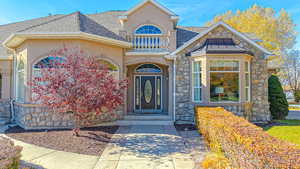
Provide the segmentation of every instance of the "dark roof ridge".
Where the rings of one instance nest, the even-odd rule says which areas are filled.
[[[70,13],[71,14],[60,16],[62,17],[55,18],[46,22],[43,22],[39,24],[31,26],[21,30],[17,31],[18,32],[22,32],[36,27],[50,23],[64,18],[72,15],[80,13],[77,11],[76,12]]]

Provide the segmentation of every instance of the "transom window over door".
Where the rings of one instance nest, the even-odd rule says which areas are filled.
[[[238,102],[240,98],[239,91],[239,72],[240,68],[239,65],[239,61],[231,60],[212,60],[209,62],[210,68],[210,101],[213,102]]]
[[[144,64],[140,66],[136,69],[137,74],[138,73],[161,73],[161,69],[157,66],[153,64]]]

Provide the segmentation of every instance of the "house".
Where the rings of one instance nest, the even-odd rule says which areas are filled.
[[[51,59],[48,55],[53,50],[61,48],[65,45],[78,47],[91,55],[97,56],[101,62],[111,65],[116,77],[121,79],[126,78],[130,81],[125,103],[118,111],[118,118],[136,123],[153,119],[155,123],[194,123],[194,105],[213,106],[221,106],[239,115],[243,114],[245,102],[252,102],[252,108],[251,121],[270,121],[270,116],[268,100],[268,78],[267,57],[273,54],[258,44],[257,39],[237,31],[228,25],[222,22],[217,23],[209,27],[188,27],[178,25],[179,16],[155,0],[146,0],[127,11],[111,11],[93,14],[84,14],[77,12],[66,15],[54,15],[0,26],[0,75],[1,97],[0,118],[13,118],[16,123],[25,128],[66,127],[72,125],[69,117],[54,117],[43,108],[30,102],[32,93],[27,83],[34,75],[40,64],[46,64]]]

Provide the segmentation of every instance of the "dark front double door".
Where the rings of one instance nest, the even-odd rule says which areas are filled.
[[[140,113],[158,113],[162,111],[162,98],[161,93],[162,87],[161,89],[162,84],[161,80],[161,76],[135,76],[135,112]]]

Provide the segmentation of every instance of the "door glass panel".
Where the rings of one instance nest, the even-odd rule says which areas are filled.
[[[145,83],[144,95],[146,103],[150,103],[152,98],[152,87],[150,79],[149,81],[148,79]]]
[[[157,109],[161,109],[161,78],[159,77],[157,77],[157,86],[156,84],[157,88]]]
[[[136,108],[136,109],[140,109],[140,77],[136,77],[135,82],[136,83],[135,86],[135,93],[136,93],[135,98],[136,102],[135,100],[136,106],[135,104]]]

